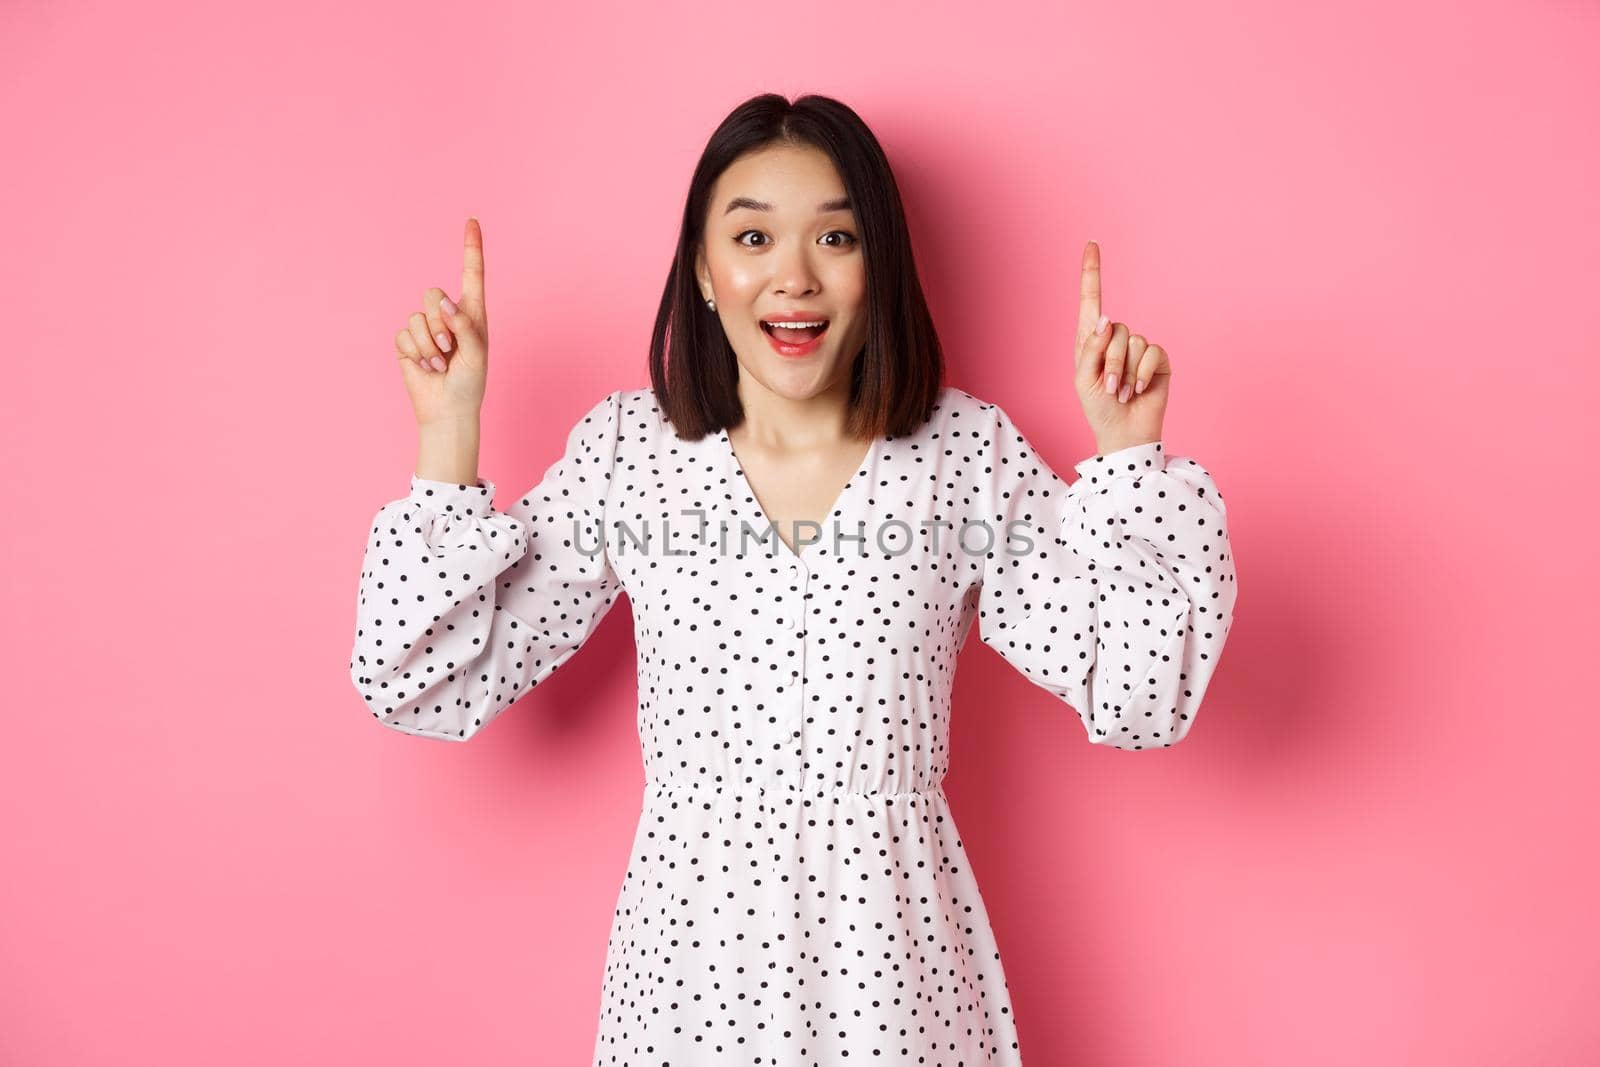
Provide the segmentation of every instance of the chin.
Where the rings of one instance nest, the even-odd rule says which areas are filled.
[[[828,391],[842,371],[835,360],[809,360],[789,359],[769,355],[753,365],[744,359],[740,361],[741,373],[752,377],[771,393],[793,401],[804,401]]]

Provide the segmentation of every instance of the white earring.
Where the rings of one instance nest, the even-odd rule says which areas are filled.
[[[707,298],[706,303],[708,308],[715,311],[715,303],[714,299]]]

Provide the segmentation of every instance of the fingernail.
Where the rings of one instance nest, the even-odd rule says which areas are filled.
[[[431,358],[431,363],[436,370],[444,371],[448,368],[446,362],[440,357],[435,356]]]
[[[1109,321],[1107,316],[1103,315],[1099,318],[1095,331],[1097,335],[1104,333]]]
[[[1118,395],[1118,402],[1125,403],[1131,394],[1131,383],[1124,384]]]
[[[447,353],[450,349],[450,337],[442,331],[435,334],[434,337],[441,350]]]
[[[1106,393],[1115,395],[1118,377],[1116,373],[1108,371],[1106,375],[1106,380],[1105,389]]]
[[[1142,392],[1146,386],[1145,381],[1141,379],[1136,382],[1135,388],[1135,392],[1142,394]]]
[[[447,296],[441,298],[440,305],[447,315],[454,315],[457,309],[451,300]]]

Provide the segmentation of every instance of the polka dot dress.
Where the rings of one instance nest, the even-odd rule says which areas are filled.
[[[947,386],[932,417],[910,435],[878,438],[821,527],[803,525],[798,553],[775,535],[723,431],[685,442],[666,423],[649,389],[612,391],[573,426],[562,457],[506,512],[493,510],[494,483],[465,486],[413,477],[409,494],[379,509],[363,558],[350,677],[378,722],[402,732],[449,741],[467,741],[571,657],[625,590],[632,605],[638,660],[638,725],[647,787],[610,930],[593,1064],[638,1067],[1021,1064],[1018,1034],[996,940],[945,793],[955,662],[970,628],[1033,683],[1074,708],[1091,743],[1130,750],[1170,747],[1188,734],[1231,625],[1236,586],[1222,497],[1207,471],[1191,459],[1168,459],[1158,441],[1083,460],[1070,487],[1049,467],[999,407]]]

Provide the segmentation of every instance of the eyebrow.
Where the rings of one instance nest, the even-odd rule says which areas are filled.
[[[730,200],[724,211],[724,215],[740,208],[747,208],[752,210],[768,212],[772,210],[772,204],[742,196],[738,196]],[[850,199],[846,197],[826,201],[818,206],[818,214],[824,213],[853,210]]]

